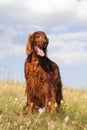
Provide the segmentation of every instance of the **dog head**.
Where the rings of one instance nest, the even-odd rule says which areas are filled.
[[[48,39],[45,33],[40,31],[36,31],[38,32],[34,32],[31,36],[30,34],[29,36],[26,49],[26,54],[29,55],[34,52],[38,55],[42,57],[47,55],[46,54],[46,53],[49,40]]]

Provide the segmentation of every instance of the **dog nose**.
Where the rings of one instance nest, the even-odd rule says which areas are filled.
[[[44,45],[48,43],[45,41],[42,42],[43,46]]]

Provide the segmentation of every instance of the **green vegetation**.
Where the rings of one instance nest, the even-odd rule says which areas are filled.
[[[58,113],[47,114],[43,113],[34,113],[30,115],[26,116],[23,116],[22,113],[22,109],[25,104],[26,100],[25,91],[25,84],[20,82],[10,81],[0,81],[0,130],[87,130],[87,90],[81,89],[73,89],[65,87],[63,88],[63,92],[64,102],[61,106]]]

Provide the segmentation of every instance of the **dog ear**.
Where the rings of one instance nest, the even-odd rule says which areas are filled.
[[[29,35],[28,40],[26,47],[26,54],[29,55],[32,53],[32,47],[33,35]]]

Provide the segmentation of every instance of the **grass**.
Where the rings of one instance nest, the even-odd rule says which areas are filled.
[[[87,130],[87,90],[81,89],[75,89],[64,87],[63,90],[64,103],[61,106],[58,113],[57,114],[53,113],[52,114],[38,113],[34,113],[28,116],[23,116],[22,113],[22,109],[25,104],[26,100],[25,89],[25,84],[21,82],[13,81],[0,81],[0,130]]]

